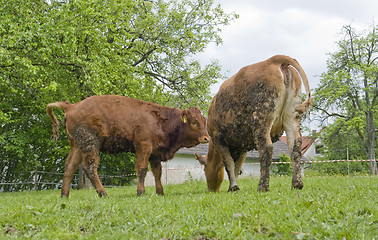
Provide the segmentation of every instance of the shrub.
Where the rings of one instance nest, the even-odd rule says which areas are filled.
[[[283,162],[282,163],[277,164],[277,166],[273,168],[272,169],[272,173],[276,175],[291,175],[292,173],[292,168],[290,163],[291,163],[290,157],[284,153],[283,154],[278,156],[279,158],[279,162]]]
[[[347,176],[348,174],[348,162],[330,162],[328,163],[315,163],[311,164],[311,170],[315,171],[319,174],[324,175],[340,175]],[[355,175],[360,174],[368,174],[369,172],[369,163],[367,162],[349,162],[349,174]]]

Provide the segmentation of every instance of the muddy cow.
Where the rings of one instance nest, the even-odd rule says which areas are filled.
[[[66,160],[61,195],[67,197],[74,174],[80,163],[100,197],[108,196],[98,177],[97,168],[99,164],[99,152],[117,153],[122,152],[136,152],[136,171],[138,179],[137,196],[145,192],[144,182],[149,162],[154,176],[157,194],[163,195],[163,188],[161,182],[161,161],[166,161],[172,159],[177,150],[183,147],[193,147],[200,143],[208,142],[209,136],[206,130],[206,121],[199,109],[194,107],[184,110],[162,106],[152,103],[121,96],[104,95],[106,96],[93,96],[74,104],[67,102],[58,102],[47,104],[46,111],[53,123],[53,136],[56,140],[58,136],[58,122],[53,112],[53,108],[60,108],[65,112],[64,123],[70,146],[70,151]]]
[[[296,60],[286,56],[278,55],[272,57],[265,61],[244,67],[236,74],[224,82],[210,104],[208,115],[207,129],[211,138],[207,155],[202,156],[196,155],[197,159],[205,165],[205,174],[209,191],[219,191],[224,175],[224,167],[230,180],[229,191],[240,190],[236,181],[245,160],[247,151],[257,149],[260,157],[260,179],[257,190],[264,191],[269,191],[269,175],[272,158],[273,147],[272,143],[278,140],[285,130],[286,134],[293,168],[292,187],[301,189],[303,185],[300,168],[301,150],[301,139],[300,126],[303,113],[307,111],[311,103],[310,90],[307,78],[303,70]],[[307,98],[302,104],[301,97],[301,77],[307,94]]]

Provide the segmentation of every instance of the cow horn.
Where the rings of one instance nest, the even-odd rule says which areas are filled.
[[[195,157],[200,163],[200,164],[205,165],[207,164],[207,155],[199,155],[196,153],[194,153]]]

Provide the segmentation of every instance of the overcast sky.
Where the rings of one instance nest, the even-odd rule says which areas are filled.
[[[341,30],[344,25],[350,25],[359,30],[368,29],[373,23],[378,24],[378,0],[314,0],[310,1],[296,0],[287,0],[283,1],[271,0],[216,0],[227,13],[236,12],[240,17],[224,28],[221,34],[224,43],[218,46],[211,44],[204,53],[197,56],[202,63],[208,63],[209,59],[218,59],[224,72],[229,77],[236,73],[241,67],[265,60],[273,55],[280,54],[291,56],[297,60],[305,71],[310,82],[311,89],[316,88],[320,81],[319,75],[326,71],[327,54],[336,50],[336,42],[342,39]],[[220,85],[225,79],[221,79],[218,84],[211,87],[214,95],[218,90]]]

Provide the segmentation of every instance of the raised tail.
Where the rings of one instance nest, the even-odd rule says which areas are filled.
[[[66,110],[70,105],[69,101],[66,100],[65,102],[59,102],[51,103],[46,106],[46,112],[52,121],[53,127],[52,132],[53,130],[53,138],[56,144],[59,134],[59,123],[56,117],[53,112],[53,109],[56,108],[62,109],[63,111],[67,111]]]
[[[302,68],[296,60],[290,57],[282,55],[277,55],[273,57],[275,62],[282,64],[288,64],[294,67],[298,72],[301,78],[305,88],[307,98],[303,103],[296,107],[296,111],[300,112],[301,113],[307,112],[307,111],[311,105],[311,93],[307,76]]]

